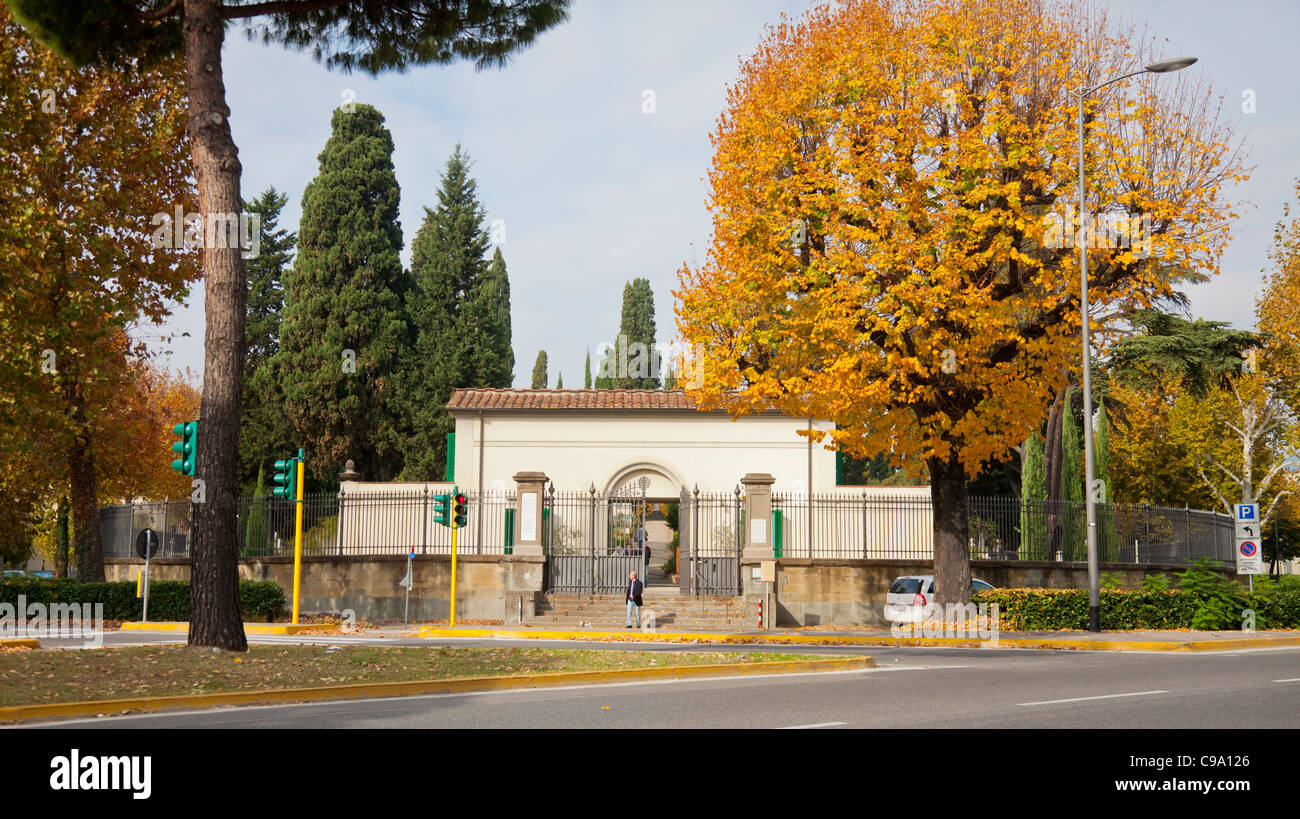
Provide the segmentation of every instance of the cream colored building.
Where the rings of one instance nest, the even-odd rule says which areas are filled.
[[[642,476],[651,480],[645,496],[659,500],[677,499],[681,491],[730,492],[747,472],[772,473],[776,492],[830,492],[836,487],[835,452],[798,434],[811,422],[772,412],[733,419],[724,412],[701,412],[684,392],[643,390],[552,390],[466,389],[456,391],[447,407],[455,421],[452,479],[462,488],[475,491],[514,490],[513,476],[520,471],[543,471],[558,490],[610,492],[634,485]],[[829,422],[812,421],[813,428],[824,431],[834,428]]]

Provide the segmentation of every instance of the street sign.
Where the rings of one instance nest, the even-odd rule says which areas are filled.
[[[141,559],[150,559],[156,556],[162,541],[156,531],[146,528],[139,531],[135,543],[136,550]]]
[[[1236,514],[1235,516],[1238,521],[1245,521],[1258,522],[1258,505],[1253,503],[1236,504]]]
[[[1258,522],[1253,520],[1239,520],[1235,520],[1236,536],[1237,540],[1257,540],[1262,536]]]
[[[1262,555],[1258,540],[1238,540],[1237,549],[1237,574],[1264,574]]]

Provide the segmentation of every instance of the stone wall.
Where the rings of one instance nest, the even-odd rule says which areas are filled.
[[[350,608],[359,620],[403,621],[407,590],[399,584],[408,569],[405,555],[361,557],[303,557],[300,611],[304,614],[325,613],[338,614]],[[457,620],[489,620],[515,624],[532,620],[536,595],[541,589],[543,560],[524,556],[458,555],[456,600]],[[449,618],[450,556],[446,555],[417,556],[412,562],[414,585],[410,594],[410,618],[412,622]],[[241,558],[238,571],[241,579],[275,581],[291,599],[293,584],[293,561],[291,557]],[[154,580],[189,580],[189,560],[161,559],[150,562]],[[108,581],[134,581],[144,562],[137,559],[107,559],[104,564]]]
[[[875,560],[853,559],[836,560],[780,559],[776,561],[776,625],[851,625],[886,626],[883,611],[889,586],[898,576],[932,574],[932,562],[925,560]],[[972,576],[998,587],[1088,588],[1087,564],[1082,562],[980,561],[972,565]],[[1130,564],[1101,563],[1098,570],[1120,575],[1127,588],[1139,586],[1146,575],[1182,571],[1187,567],[1157,564],[1138,566]],[[1229,579],[1238,579],[1229,567],[1222,570]],[[746,591],[751,591],[746,567]]]

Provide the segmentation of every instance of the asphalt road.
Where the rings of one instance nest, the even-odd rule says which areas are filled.
[[[280,706],[245,707],[42,723],[44,727],[343,728],[869,728],[1248,728],[1300,728],[1300,647],[1180,654],[926,648],[768,647],[754,650],[828,654],[871,654],[880,668],[871,671],[637,683],[504,692],[411,697]],[[569,644],[611,650],[720,650],[714,646]],[[537,641],[411,640],[417,645],[565,645]],[[329,638],[264,637],[254,643],[340,643]],[[407,641],[389,637],[373,641],[393,646]]]

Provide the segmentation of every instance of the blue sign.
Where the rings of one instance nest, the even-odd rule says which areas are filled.
[[[1257,519],[1257,504],[1238,504],[1236,507],[1236,516],[1238,520],[1245,521],[1253,521]]]
[[[1255,543],[1247,541],[1240,544],[1240,550],[1242,555],[1246,557],[1251,557],[1255,555],[1257,548]]]

